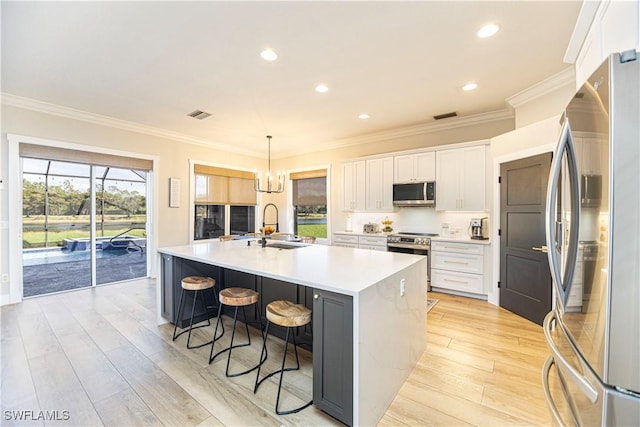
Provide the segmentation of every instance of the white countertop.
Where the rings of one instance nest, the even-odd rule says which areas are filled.
[[[338,231],[340,232],[335,232],[332,234],[340,234],[358,236],[384,237],[386,238],[389,234],[393,234],[391,233],[386,233],[382,232],[374,233],[369,233],[350,231]]]
[[[463,238],[452,238],[437,236],[439,237],[432,237],[431,239],[432,243],[434,241],[453,242],[469,244],[488,245],[492,244],[490,240],[484,240],[472,239],[467,237]]]
[[[218,241],[196,243],[189,245],[160,248],[157,252],[244,272],[353,296],[397,272],[413,264],[426,261],[426,257],[399,253],[320,245],[309,245],[295,249],[262,248],[258,242],[253,242],[247,247],[247,239],[222,242]]]

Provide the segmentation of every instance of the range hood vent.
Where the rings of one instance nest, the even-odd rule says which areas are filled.
[[[456,117],[457,115],[456,111],[434,116],[432,117],[436,120],[439,120],[452,117]]]
[[[196,110],[188,114],[188,116],[195,118],[199,120],[202,120],[206,118],[211,116],[211,114],[200,110]]]

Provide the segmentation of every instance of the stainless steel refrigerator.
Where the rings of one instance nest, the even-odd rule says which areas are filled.
[[[552,163],[547,198],[546,230],[549,262],[553,280],[555,299],[554,308],[545,318],[544,331],[550,354],[543,367],[543,386],[548,407],[557,425],[573,425],[640,426],[640,55],[633,50],[610,56],[578,91],[566,109],[560,138]]]

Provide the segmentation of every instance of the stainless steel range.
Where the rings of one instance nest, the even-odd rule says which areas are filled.
[[[428,256],[428,281],[430,282],[431,267],[430,254],[430,245],[431,237],[437,237],[439,234],[429,233],[400,232],[398,233],[390,234],[387,239],[387,245],[388,251]]]

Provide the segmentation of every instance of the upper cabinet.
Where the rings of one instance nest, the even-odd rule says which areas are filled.
[[[435,152],[431,151],[429,152],[405,155],[394,157],[394,183],[405,183],[425,181],[434,181],[436,177],[436,167]]]
[[[436,153],[436,209],[451,211],[485,211],[486,161],[486,145],[471,147],[438,151]]]
[[[393,211],[393,206],[392,195],[394,163],[392,157],[386,158],[366,160],[366,211]]]
[[[343,210],[365,210],[365,188],[366,178],[365,161],[343,163]]]
[[[584,2],[565,56],[565,62],[575,63],[576,75],[576,88],[580,87],[605,59],[612,53],[635,49],[640,50],[640,1],[620,1],[604,0],[599,2]]]

